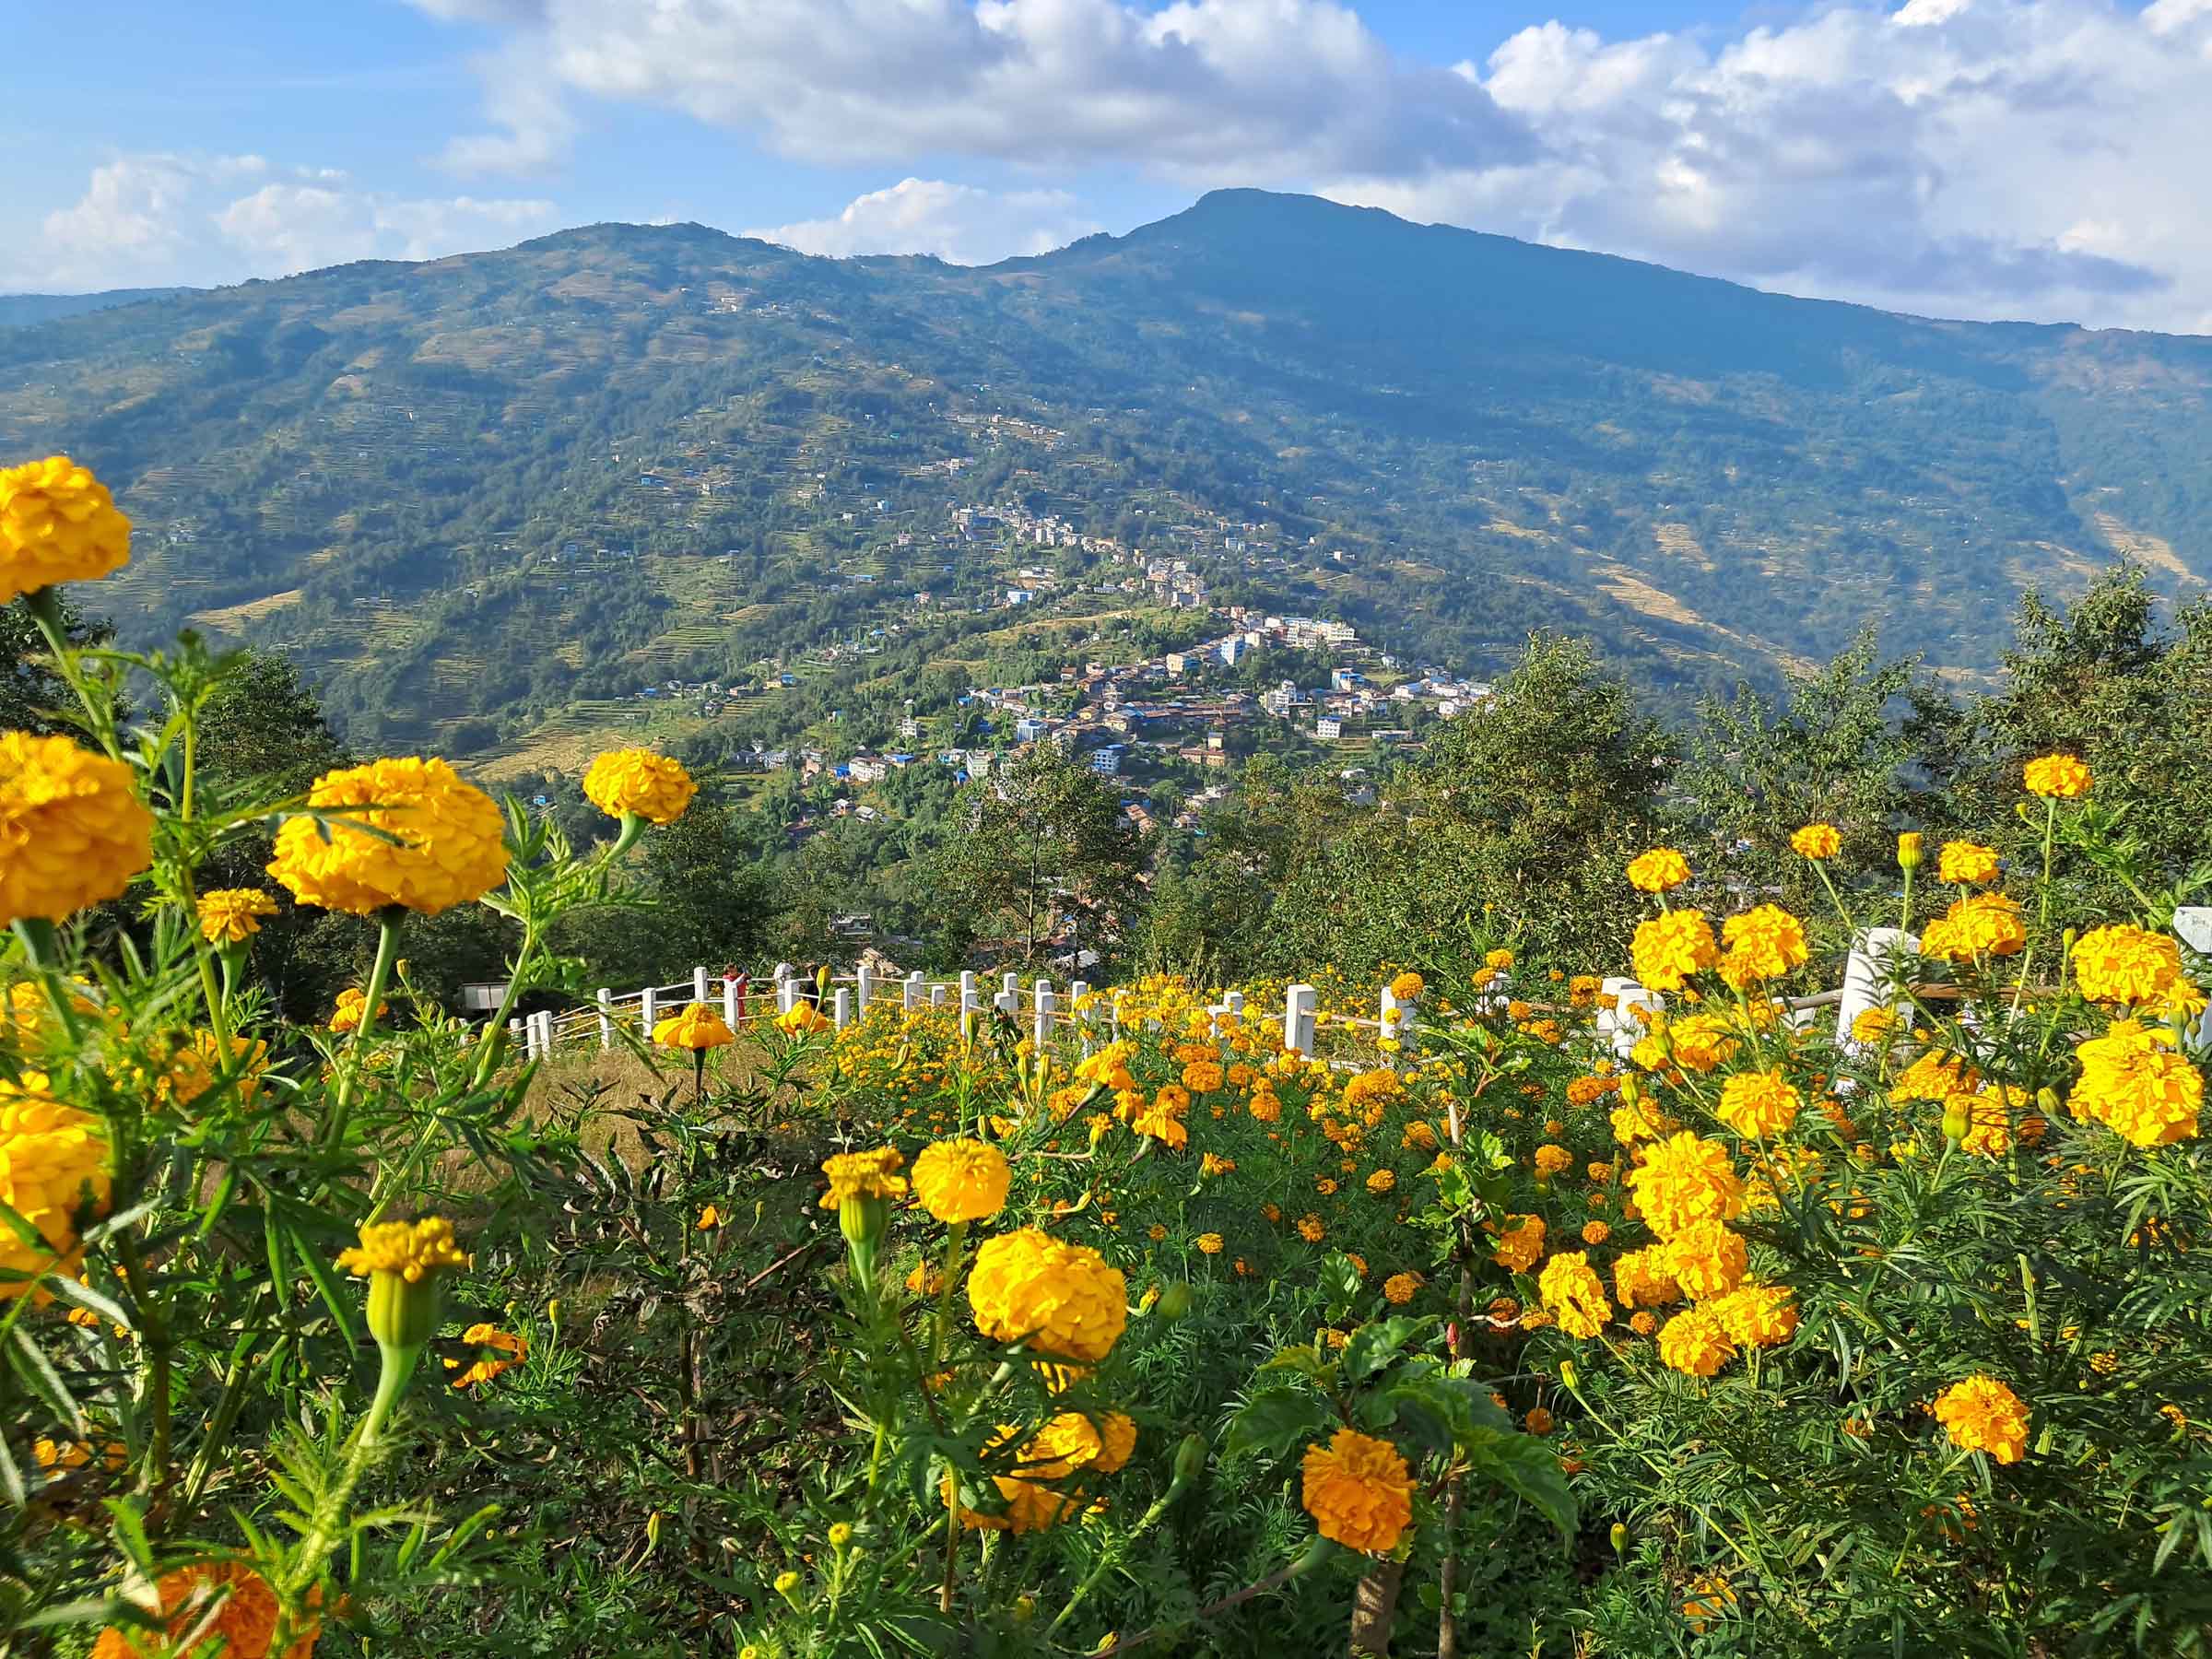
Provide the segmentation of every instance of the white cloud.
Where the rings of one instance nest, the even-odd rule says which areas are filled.
[[[894,186],[860,195],[835,217],[743,232],[811,253],[842,256],[873,253],[926,253],[958,265],[981,265],[1017,255],[1042,253],[1101,229],[1097,222],[1083,216],[1074,196],[1061,190],[994,192],[959,183],[909,177]]]
[[[2138,15],[2092,0],[1914,0],[1898,10],[1839,5],[1710,47],[1682,36],[1613,41],[1553,23],[1519,31],[1463,73],[1530,126],[1541,153],[1526,162],[1408,176],[1380,171],[1320,180],[1324,192],[1347,201],[1573,246],[1600,249],[1782,289],[1939,314],[2062,320],[2212,333],[2212,174],[2200,162],[2212,147],[2212,0],[2167,0]]]
[[[251,276],[270,276],[363,258],[423,259],[470,249],[505,245],[559,225],[557,207],[546,200],[402,197],[356,187],[342,170],[312,167],[278,169],[260,157],[139,154],[120,157],[95,168],[81,199],[17,230],[0,221],[0,291],[70,291],[119,287],[229,282]]]
[[[1550,21],[1500,40],[1474,37],[1477,8],[1459,8],[1468,57],[1453,68],[1394,52],[1347,0],[415,0],[428,11],[490,25],[506,45],[486,89],[496,132],[449,149],[449,162],[483,169],[547,166],[574,130],[568,101],[581,96],[682,111],[807,162],[952,165],[962,158],[1052,170],[1113,166],[1182,187],[1232,182],[1312,190],[1427,218],[1639,256],[1767,286],[1929,312],[2212,329],[2212,0],[1804,0],[1787,22],[1720,32],[1613,39]],[[853,204],[856,219],[881,224],[889,209]]]
[[[1525,141],[1477,83],[1391,53],[1349,6],[1334,0],[1179,0],[1161,8],[1127,0],[679,0],[642,8],[629,0],[553,0],[519,14],[513,62],[543,65],[537,77],[501,72],[487,88],[507,146],[527,158],[559,147],[571,118],[544,94],[549,87],[682,110],[702,120],[759,133],[780,153],[814,162],[871,163],[939,151],[1039,165],[1133,160],[1197,182],[1240,182],[1325,169],[1418,173],[1436,165],[1468,166],[1514,154]],[[451,153],[449,159],[500,163],[497,147]],[[417,0],[435,14],[451,14],[461,0]],[[534,112],[515,88],[531,86]]]

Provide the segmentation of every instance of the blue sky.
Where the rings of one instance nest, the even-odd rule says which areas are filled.
[[[1043,249],[1095,229],[1123,231],[1224,183],[1300,190],[1561,245],[1598,248],[1777,288],[1942,314],[2212,331],[2212,0],[1826,0],[1745,6],[1601,0],[1557,6],[1398,0],[210,0],[195,6],[111,0],[89,51],[44,54],[0,110],[0,138],[42,165],[17,171],[0,212],[0,290],[63,290],[275,276],[355,257],[429,257],[598,219],[695,219],[821,253],[925,252],[971,263]]]

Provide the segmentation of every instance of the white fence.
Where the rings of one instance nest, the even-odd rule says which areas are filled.
[[[784,962],[762,980],[745,973],[724,978],[698,966],[688,982],[651,986],[623,995],[598,989],[594,1006],[557,1015],[548,1011],[510,1020],[510,1035],[525,1059],[542,1059],[566,1044],[615,1048],[626,1030],[649,1041],[654,1022],[694,1002],[715,1006],[733,1030],[787,1013],[802,1000],[818,1001],[816,982]],[[1039,1048],[1067,1033],[1085,1044],[1119,1034],[1119,1006],[1108,996],[1102,1009],[1079,1007],[1092,987],[1075,980],[1062,991],[1041,976],[1024,987],[1019,973],[1006,971],[990,992],[976,973],[965,971],[955,981],[931,981],[917,971],[900,980],[880,980],[865,966],[833,979],[819,1003],[834,1027],[841,1030],[886,995],[896,996],[903,1008],[950,1007],[971,1015],[989,1008],[1028,1027]],[[1794,1024],[1805,1029],[1833,1006],[1838,1044],[1853,1048],[1852,1027],[1862,1013],[1888,1003],[1897,971],[1917,947],[1918,938],[1899,928],[1873,928],[1859,935],[1839,989],[1779,1004]],[[1647,1027],[1637,1012],[1654,1013],[1665,1006],[1660,994],[1623,977],[1604,980],[1596,1028],[1621,1058],[1627,1056]],[[1293,983],[1286,992],[1279,1019],[1285,1046],[1312,1056],[1322,1023],[1315,987]],[[1419,1009],[1382,989],[1374,1018],[1334,1017],[1327,1026],[1409,1042],[1415,1035]],[[2174,932],[2187,950],[2212,957],[2212,907],[2187,907],[2176,912]],[[1247,1017],[1244,995],[1234,990],[1210,1010],[1217,1017]],[[2212,1014],[2195,1020],[2188,1040],[2201,1044],[2212,1031]],[[1914,1011],[1909,1002],[1897,1005],[1897,1018],[1909,1028]]]

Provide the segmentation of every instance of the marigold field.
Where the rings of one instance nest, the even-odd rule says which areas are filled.
[[[812,1000],[736,1029],[698,1004],[618,1036],[642,1086],[512,1051],[504,1009],[480,1028],[454,1018],[411,982],[409,933],[453,906],[491,905],[519,937],[508,997],[584,989],[548,937],[559,919],[629,904],[629,855],[692,802],[683,768],[642,750],[600,757],[584,785],[620,832],[588,854],[431,759],[397,757],[329,773],[299,800],[244,798],[202,779],[197,723],[231,667],[191,641],[158,655],[71,646],[52,584],[104,576],[127,557],[128,527],[92,476],[59,459],[0,473],[0,591],[29,609],[75,702],[66,735],[0,734],[0,1311],[6,1651],[68,1655],[1107,1654],[2193,1653],[2212,1647],[2212,1298],[2202,1114],[2206,966],[2171,931],[2189,888],[2159,886],[2076,757],[2034,757],[2018,798],[2040,858],[1902,832],[1894,880],[1853,885],[1830,869],[1850,825],[1806,824],[1792,841],[1829,902],[1799,915],[1656,846],[1624,865],[1618,891],[1640,918],[1625,961],[1548,961],[1500,933],[1366,984],[1312,968],[1324,1006],[1310,1053],[1285,1048],[1283,986],[1112,982],[1075,1003],[1041,1050],[1028,1023],[882,996],[841,1030]],[[279,1021],[242,962],[265,919],[298,905],[371,917],[382,940],[372,970],[312,1029]],[[2136,902],[2120,914],[2053,914],[2056,870],[2094,865]],[[264,885],[212,888],[201,874],[223,848],[276,824]],[[1831,997],[1859,946],[1846,1030]]]

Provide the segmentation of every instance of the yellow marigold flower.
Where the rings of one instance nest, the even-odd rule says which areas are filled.
[[[1323,1536],[1354,1549],[1374,1554],[1390,1553],[1412,1518],[1412,1485],[1406,1462],[1394,1444],[1348,1428],[1337,1430],[1326,1448],[1317,1443],[1308,1447],[1302,1464],[1302,1501]]]
[[[479,1358],[464,1370],[457,1359],[448,1359],[445,1362],[447,1369],[460,1371],[450,1385],[455,1390],[462,1390],[487,1383],[525,1360],[529,1352],[527,1338],[519,1334],[505,1332],[488,1323],[477,1323],[464,1333],[463,1343],[482,1348],[488,1347],[506,1357],[496,1359]]]
[[[1200,1171],[1202,1177],[1212,1178],[1233,1171],[1238,1168],[1235,1159],[1209,1152],[1202,1154]]]
[[[1005,1204],[1012,1174],[1006,1158],[995,1147],[973,1139],[935,1141],[918,1154],[911,1175],[915,1200],[940,1222],[952,1223],[984,1219],[998,1213]]]
[[[347,815],[324,826],[311,817],[290,817],[279,830],[268,872],[302,903],[366,916],[396,904],[429,915],[477,899],[505,878],[508,862],[502,814],[488,795],[463,780],[443,759],[409,758],[333,771],[318,778],[308,794],[311,807]]]
[[[1609,1224],[1601,1219],[1593,1219],[1584,1224],[1580,1235],[1583,1242],[1592,1246],[1601,1245],[1607,1241],[1612,1234]]]
[[[1535,1216],[1524,1216],[1500,1235],[1493,1254],[1495,1262],[1514,1273],[1527,1273],[1542,1257],[1545,1249],[1546,1225],[1542,1218]]]
[[[1381,1168],[1371,1172],[1366,1179],[1365,1185],[1370,1194],[1380,1196],[1386,1194],[1395,1188],[1397,1178],[1395,1172],[1388,1168]]]
[[[2027,1446],[2028,1410],[2007,1384],[1991,1376],[1978,1373],[1943,1390],[1930,1407],[1954,1444],[1963,1450],[1985,1452],[2000,1465],[2020,1462]]]
[[[329,1022],[329,1030],[342,1033],[357,1030],[361,1023],[367,1006],[366,993],[359,987],[347,987],[339,993]],[[389,1001],[379,999],[376,1015],[381,1020],[389,1011]]]
[[[802,1036],[818,1034],[834,1030],[834,1021],[809,1000],[800,998],[788,1009],[778,1015],[773,1022],[776,1029],[786,1035]]]
[[[1181,1149],[1187,1144],[1189,1136],[1182,1116],[1182,1108],[1174,1101],[1183,1091],[1168,1085],[1150,1101],[1140,1106],[1132,1115],[1131,1127],[1135,1133],[1159,1140],[1172,1149]]]
[[[151,861],[152,816],[135,794],[130,768],[80,747],[68,738],[0,731],[0,926],[30,917],[60,922],[81,909],[121,895]]]
[[[1865,1008],[1853,1018],[1851,1029],[1853,1041],[1868,1046],[1879,1046],[1896,1024],[1896,1015],[1893,1009],[1882,1006]]]
[[[1704,1304],[1720,1320],[1729,1337],[1740,1347],[1777,1346],[1790,1339],[1800,1322],[1789,1287],[1747,1281],[1734,1289]]]
[[[166,1573],[158,1583],[161,1617],[167,1623],[166,1641],[139,1630],[115,1627],[103,1630],[92,1649],[91,1659],[211,1659],[218,1651],[225,1659],[270,1659],[280,1605],[272,1588],[254,1568],[240,1562],[205,1562]],[[320,1633],[319,1620],[311,1619],[277,1659],[311,1659]],[[310,1606],[320,1606],[320,1588],[309,1594]]]
[[[1403,1306],[1410,1301],[1418,1289],[1422,1281],[1418,1275],[1409,1272],[1402,1272],[1391,1276],[1383,1282],[1382,1290],[1386,1300],[1394,1305]]]
[[[1835,826],[1825,823],[1817,823],[1803,827],[1794,832],[1791,839],[1792,848],[1800,855],[1811,861],[1820,861],[1835,857],[1841,850],[1841,834]]]
[[[1203,1253],[1209,1255],[1220,1254],[1224,1247],[1223,1236],[1217,1232],[1206,1232],[1199,1235],[1195,1241],[1197,1249]]]
[[[1647,988],[1663,991],[1681,990],[1691,975],[1714,967],[1719,960],[1719,947],[1708,920],[1695,910],[1671,911],[1641,923],[1636,930],[1630,952],[1637,981]]]
[[[632,814],[663,827],[682,817],[697,793],[697,784],[680,762],[642,748],[625,748],[600,753],[591,763],[582,783],[587,800],[616,819]]]
[[[1998,856],[1992,848],[1964,841],[1949,841],[1941,845],[1938,857],[1938,877],[1942,881],[1960,885],[1981,885],[1995,880],[1998,871]]]
[[[259,931],[261,918],[276,914],[277,907],[273,898],[261,888],[224,888],[209,890],[199,897],[196,912],[201,931],[206,941],[217,946],[242,943]]]
[[[2027,936],[2019,902],[2002,893],[1983,892],[1964,896],[1950,906],[1945,915],[1924,927],[1919,950],[1926,957],[1962,962],[1984,956],[2010,956],[2025,947]]]
[[[1493,971],[1501,971],[1512,968],[1516,959],[1511,948],[1496,947],[1486,952],[1484,959],[1485,966]]]
[[[693,1002],[687,1005],[680,1013],[657,1021],[653,1029],[653,1040],[656,1044],[697,1052],[735,1042],[735,1034],[719,1013],[704,1003]]]
[[[1583,1339],[1596,1335],[1609,1321],[1613,1311],[1606,1297],[1602,1281],[1589,1264],[1586,1252],[1556,1253],[1545,1265],[1538,1281],[1539,1295],[1546,1307],[1556,1315],[1560,1328],[1571,1336]]]
[[[1181,1074],[1182,1087],[1193,1095],[1210,1093],[1222,1088],[1226,1080],[1225,1068],[1216,1060],[1209,1058],[1186,1064]]]
[[[1761,1070],[1734,1074],[1724,1081],[1714,1113],[1734,1132],[1747,1138],[1770,1138],[1786,1132],[1793,1124],[1802,1106],[1802,1097],[1779,1070]]]
[[[2091,1000],[2144,1003],[2163,1001],[2182,976],[2178,945],[2173,938],[2122,924],[2100,927],[2082,935],[2074,947],[2072,963],[2082,995]]]
[[[1640,890],[1654,894],[1669,891],[1689,880],[1690,869],[1684,855],[1676,849],[1662,847],[1649,850],[1634,857],[1626,867],[1626,875],[1631,885]]]
[[[1683,1294],[1695,1301],[1724,1296],[1740,1285],[1748,1270],[1747,1248],[1743,1239],[1719,1221],[1708,1219],[1696,1222],[1675,1235],[1663,1248],[1667,1269]]]
[[[1672,1119],[1662,1112],[1647,1099],[1626,1100],[1610,1113],[1609,1122],[1615,1138],[1621,1146],[1632,1148],[1644,1142],[1659,1139],[1673,1133],[1678,1125]]]
[[[1547,1179],[1571,1167],[1575,1160],[1572,1153],[1563,1147],[1547,1143],[1538,1147],[1533,1155],[1532,1162],[1539,1176]]]
[[[1661,1238],[1670,1238],[1701,1219],[1733,1220],[1743,1209],[1744,1189],[1725,1147],[1686,1131],[1646,1147],[1643,1163],[1629,1176],[1628,1184],[1646,1221]]]
[[[2197,1135],[2204,1093],[2203,1075],[2187,1059],[2170,1051],[2139,1021],[2116,1021],[2103,1036],[2081,1042],[2075,1053],[2084,1071],[2067,1103],[2076,1117],[2101,1122],[2137,1147],[2168,1145]]]
[[[1724,1016],[1701,1013],[1677,1019],[1661,1018],[1651,1032],[1637,1041],[1630,1055],[1635,1065],[1657,1072],[1671,1065],[1702,1075],[1712,1071],[1734,1055],[1741,1044]]]
[[[1707,1306],[1692,1307],[1672,1316],[1660,1330],[1658,1341],[1660,1359],[1670,1368],[1696,1377],[1710,1378],[1733,1358],[1737,1350],[1720,1317]]]
[[[12,1227],[0,1227],[0,1300],[19,1298],[47,1271],[76,1273],[79,1253],[76,1222],[80,1215],[103,1215],[110,1196],[109,1146],[100,1121],[53,1095],[48,1074],[26,1070],[16,1082],[0,1076],[0,1197],[39,1235],[41,1244],[27,1243]],[[34,1292],[34,1300],[43,1304],[50,1297],[43,1289]]]
[[[1394,996],[1401,1003],[1410,1001],[1418,997],[1425,987],[1425,979],[1418,971],[1406,971],[1395,975],[1390,982],[1390,989]]]
[[[1024,1477],[1065,1480],[1081,1469],[1112,1474],[1125,1466],[1135,1447],[1139,1432],[1134,1420],[1123,1413],[1108,1413],[1095,1419],[1081,1412],[1065,1412],[1050,1420],[1023,1449],[1018,1458]]]
[[[1758,982],[1784,976],[1809,959],[1806,937],[1801,921],[1780,906],[1763,905],[1745,913],[1728,918],[1723,927],[1723,941],[1729,947],[1719,966],[1724,980],[1739,991]]]
[[[401,1221],[367,1224],[359,1230],[359,1245],[341,1251],[336,1264],[358,1277],[391,1273],[414,1285],[441,1271],[467,1268],[470,1258],[458,1247],[450,1220],[441,1217],[427,1217],[413,1222]]]
[[[115,508],[110,492],[89,470],[61,454],[0,470],[0,605],[60,582],[97,580],[122,567],[129,559],[130,521]]]
[[[1309,1213],[1297,1222],[1296,1230],[1306,1242],[1318,1243],[1325,1237],[1325,1228],[1319,1216]]]
[[[1124,1277],[1093,1250],[1055,1241],[1038,1229],[1026,1229],[990,1239],[981,1248],[968,1283],[968,1297],[979,1328],[988,1338],[1004,1343],[1025,1342],[1035,1351],[1086,1362],[1102,1359],[1121,1335],[1127,1316]]]
[[[2029,760],[2024,769],[2024,782],[2030,792],[2047,798],[2077,798],[2088,793],[2092,781],[2088,768],[2077,758],[2063,754],[2053,754]]]
[[[1694,1579],[1688,1587],[1683,1605],[1684,1618],[1695,1633],[1702,1635],[1737,1604],[1737,1594],[1724,1575],[1715,1572],[1705,1572]]]
[[[822,1163],[821,1170],[830,1185],[818,1206],[826,1209],[838,1209],[846,1200],[895,1199],[906,1195],[908,1182],[898,1173],[904,1164],[903,1156],[888,1146],[867,1150],[832,1155]]]
[[[1631,1314],[1628,1323],[1630,1328],[1636,1335],[1649,1336],[1658,1328],[1657,1317],[1649,1311],[1639,1310]]]
[[[1960,1058],[1931,1050],[1918,1056],[1893,1082],[1889,1094],[1892,1101],[1943,1100],[1957,1093],[1971,1092],[1979,1087],[1978,1075]]]

